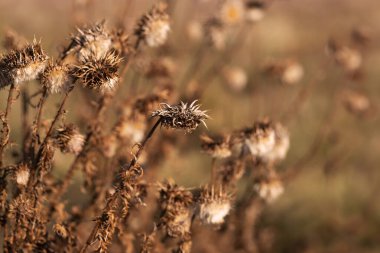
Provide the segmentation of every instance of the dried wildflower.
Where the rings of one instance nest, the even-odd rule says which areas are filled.
[[[186,103],[181,102],[179,105],[173,106],[169,105],[165,103],[161,104],[161,109],[157,110],[152,113],[152,117],[156,117],[156,116],[160,117],[161,123],[164,127],[178,129],[183,129],[187,131],[187,132],[191,132],[197,128],[200,123],[202,123],[207,127],[205,120],[210,117],[205,113],[208,111],[200,111],[200,105],[196,105],[197,99],[189,105]]]
[[[143,139],[145,134],[146,126],[146,121],[139,118],[136,120],[131,119],[127,118],[122,118],[118,123],[115,130],[117,135],[124,140],[129,141],[132,143],[140,143]]]
[[[264,2],[259,0],[250,0],[246,2],[245,7],[245,16],[246,20],[253,23],[262,20],[265,14],[265,8],[266,6]]]
[[[206,42],[212,47],[213,47],[218,50],[222,50],[225,48],[226,44],[226,33],[225,28],[223,24],[219,19],[214,18],[207,21],[204,28]]]
[[[222,21],[226,24],[232,25],[237,23],[243,19],[244,15],[244,6],[242,0],[225,0],[221,8],[220,16]]]
[[[112,42],[111,38],[109,34],[105,28],[105,21],[88,26],[81,29],[77,28],[77,34],[72,36],[70,45],[66,53],[68,54],[74,51],[77,52],[77,56],[80,61],[93,57],[97,59],[103,58],[112,47]]]
[[[99,218],[98,216],[97,220],[99,224],[99,227],[95,236],[95,238],[99,241],[99,245],[97,251],[97,252],[104,253],[109,251],[107,249],[110,244],[112,240],[112,236],[113,236],[116,225],[116,218],[114,213],[113,212],[109,212],[107,213],[103,213]]]
[[[121,59],[113,53],[111,52],[98,59],[91,57],[87,59],[80,65],[74,67],[72,72],[73,76],[79,79],[85,87],[105,93],[113,91],[119,80],[117,72],[118,70],[118,64],[120,63]]]
[[[231,156],[230,144],[229,140],[230,140],[229,136],[221,138],[214,140],[209,137],[206,135],[202,135],[201,138],[201,146],[203,150],[214,158],[226,158],[230,156]]]
[[[289,84],[289,85],[298,83],[302,78],[304,74],[304,71],[302,65],[298,62],[292,59],[286,59],[284,60],[280,60],[272,61],[266,64],[264,68],[266,73],[267,73],[276,77],[280,79],[280,81],[284,84]]]
[[[156,47],[164,44],[167,39],[170,29],[169,16],[166,12],[166,4],[160,3],[152,7],[152,9],[149,12],[141,17],[135,29],[135,34],[138,38],[139,41],[144,41],[148,46],[152,47]]]
[[[238,67],[224,67],[222,73],[228,87],[235,91],[240,91],[244,89],[246,87],[247,83],[247,76],[246,72],[242,69]]]
[[[343,101],[344,105],[348,111],[354,114],[361,115],[362,115],[369,111],[371,107],[371,103],[368,97],[356,91],[350,90],[346,90],[343,95]]]
[[[290,143],[288,130],[282,125],[282,124],[278,123],[274,125],[275,137],[275,144],[272,150],[265,155],[263,159],[270,161],[276,161],[283,160],[285,157],[289,149]]]
[[[346,46],[339,45],[336,41],[332,40],[329,40],[327,45],[327,49],[329,53],[330,53],[337,63],[339,65],[346,71],[349,72],[354,72],[358,70],[361,66],[362,64],[362,57],[361,53],[357,50],[353,48]]]
[[[229,185],[234,184],[243,176],[244,172],[244,165],[241,160],[237,159],[232,159],[234,160],[229,160],[224,163],[219,167],[217,168],[217,172],[216,174],[217,178],[217,182],[224,186],[228,186]]]
[[[59,93],[63,93],[68,91],[72,88],[74,84],[74,80],[73,79],[70,75],[68,66],[64,65],[59,65],[51,63],[47,67],[41,76],[41,82],[46,89],[47,89],[49,93],[54,94]]]
[[[249,128],[243,130],[243,134],[245,139],[245,143],[249,149],[252,155],[260,157],[265,155],[272,151],[275,145],[275,131],[273,126],[271,122],[267,120],[259,121],[254,123],[253,127]]]
[[[30,170],[26,164],[22,164],[18,166],[15,173],[15,178],[18,185],[22,186],[26,186],[29,180],[30,174]]]
[[[175,64],[171,58],[167,57],[163,57],[158,59],[151,62],[150,65],[145,74],[147,78],[160,78],[160,77],[164,78],[171,77],[174,72],[176,67]]]
[[[65,152],[72,153],[78,155],[81,151],[83,147],[84,143],[84,135],[80,134],[78,130],[74,125],[70,124],[56,130],[54,134],[53,135],[54,145],[58,147],[62,152],[67,153]]]
[[[276,177],[270,177],[270,178],[266,180],[262,180],[254,185],[254,188],[260,197],[269,203],[273,202],[275,200],[281,195],[283,194],[284,190],[284,188],[282,182]]]
[[[163,212],[161,219],[161,223],[165,228],[169,236],[174,237],[178,237],[182,238],[190,232],[191,221],[193,210],[192,212],[193,197],[191,192],[183,188],[178,186],[173,183],[168,182],[164,184],[160,185],[160,199],[161,209]]]
[[[105,157],[109,158],[113,157],[116,153],[118,146],[118,141],[115,135],[110,135],[103,137],[101,141],[102,145],[102,152]]]
[[[129,55],[131,50],[130,39],[129,35],[128,35],[124,29],[117,29],[116,31],[112,31],[111,35],[113,48],[115,50],[116,54],[120,55],[124,57]]]
[[[25,195],[26,194],[21,194],[11,202],[9,206],[9,210],[8,214],[12,219],[16,219],[20,220],[29,221],[31,222],[34,217],[35,211],[32,200]]]
[[[13,51],[8,54],[4,56],[0,59],[0,88],[13,84],[19,84],[23,82],[32,80],[37,78],[38,76],[46,67],[48,58],[43,51],[40,43],[35,40],[33,43],[28,45],[22,49],[17,51]]]
[[[199,201],[199,217],[203,223],[208,224],[220,224],[224,222],[224,218],[228,215],[231,209],[231,198],[220,186],[216,191],[214,185],[209,187],[203,187]]]

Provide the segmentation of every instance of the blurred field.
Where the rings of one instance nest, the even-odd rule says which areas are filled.
[[[285,160],[278,165],[279,172],[296,171],[286,183],[284,195],[273,204],[265,207],[263,218],[257,226],[263,230],[261,241],[272,245],[266,249],[265,245],[260,247],[266,252],[380,252],[380,207],[378,203],[380,173],[378,167],[380,163],[380,120],[379,116],[380,82],[379,68],[380,64],[380,2],[372,0],[273,0],[266,12],[264,19],[248,28],[241,34],[238,27],[229,40],[238,39],[237,48],[230,59],[225,59],[225,55],[207,51],[201,65],[206,69],[221,61],[228,65],[240,66],[248,75],[247,88],[237,93],[227,88],[220,73],[211,79],[201,100],[202,108],[207,108],[212,119],[208,121],[208,129],[198,129],[194,134],[185,136],[184,140],[162,165],[158,174],[159,179],[174,178],[177,183],[189,187],[207,183],[211,161],[200,149],[199,134],[205,132],[228,132],[250,125],[255,120],[266,116],[276,121],[282,121],[292,109],[291,118],[284,123],[290,130],[290,150]],[[31,41],[34,37],[40,40],[49,55],[57,56],[57,45],[68,44],[68,35],[74,31],[75,23],[104,20],[111,24],[123,23],[131,31],[136,19],[156,1],[92,0],[89,9],[75,10],[75,1],[47,0],[0,0],[0,41],[6,28],[10,27]],[[216,3],[211,0],[195,1],[175,0],[174,9],[170,10],[172,27],[167,45],[151,54],[172,56],[176,66],[174,82],[179,86],[183,74],[195,59],[194,53],[198,45],[190,41],[186,34],[186,25],[193,20],[204,21],[215,8]],[[370,32],[370,42],[362,49],[363,55],[362,78],[350,81],[343,71],[326,52],[326,43],[331,37],[342,43],[350,41],[351,30],[358,27],[366,27]],[[304,67],[304,75],[301,81],[294,85],[282,85],[275,79],[263,73],[263,66],[269,59],[294,58]],[[368,117],[359,117],[347,111],[341,100],[341,93],[346,88],[353,88],[365,94],[371,102],[372,111]],[[70,119],[85,130],[87,121],[81,117],[92,106],[81,102],[81,93],[71,96],[68,109]],[[81,175],[78,171],[75,184],[66,196],[78,204],[87,196],[77,193],[80,187]],[[56,160],[59,170],[54,172],[58,177],[63,175],[72,156],[57,154]],[[119,98],[129,97],[132,75],[127,73],[125,85],[120,88]],[[155,84],[143,78],[138,86],[141,93],[153,90]],[[16,102],[11,118],[13,125],[20,125],[20,104]],[[56,109],[55,104],[51,101],[46,109],[45,119],[53,116]],[[5,107],[7,93],[5,89],[0,91],[0,109]],[[17,129],[11,132],[11,139],[17,143],[21,134]],[[194,252],[219,252],[197,248],[194,242]],[[115,111],[107,115],[111,121],[116,119]],[[30,83],[30,91],[36,90],[38,83]],[[305,91],[305,99],[300,103],[297,98]],[[52,99],[58,103],[60,97],[54,94]],[[321,141],[315,150],[311,149],[317,141]]]

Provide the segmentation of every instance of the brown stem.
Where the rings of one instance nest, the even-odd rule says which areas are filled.
[[[10,130],[8,120],[8,115],[10,114],[12,106],[13,99],[13,95],[16,89],[16,87],[13,83],[10,88],[7,100],[7,104],[6,107],[5,112],[2,119],[1,119],[3,122],[3,127],[2,131],[3,135],[5,132],[5,135],[1,137],[0,152],[0,167],[2,167],[3,163],[3,153],[5,148],[9,142]]]
[[[154,125],[148,133],[143,141],[139,147],[139,148],[133,159],[132,159],[127,168],[121,168],[121,172],[126,171],[127,171],[134,166],[135,166],[141,153],[149,140],[153,135],[155,131],[160,124],[161,122],[161,117]],[[107,202],[106,206],[103,210],[103,213],[106,213],[110,211],[119,197],[121,185],[119,185],[119,189],[117,189],[115,193],[111,196]],[[98,227],[99,227],[98,222],[94,227],[85,244],[82,248],[80,252],[82,253],[86,252],[87,248],[92,244],[97,233]],[[122,184],[122,182],[119,183]]]

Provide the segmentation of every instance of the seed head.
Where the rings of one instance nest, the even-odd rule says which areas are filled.
[[[366,114],[371,108],[371,103],[368,97],[361,93],[357,91],[353,90],[345,90],[343,94],[343,103],[346,109],[350,112],[359,116],[362,116]]]
[[[164,103],[161,104],[161,109],[157,110],[152,113],[152,118],[157,116],[161,118],[161,123],[164,127],[178,129],[183,129],[190,133],[197,128],[200,123],[202,123],[207,127],[205,120],[210,117],[205,113],[208,111],[200,111],[200,105],[195,103],[198,101],[196,100],[189,105],[186,103],[182,102],[179,104],[174,106]]]
[[[42,74],[41,77],[41,82],[43,86],[47,89],[49,93],[53,94],[62,93],[69,91],[73,86],[74,85],[74,81],[70,74],[69,75],[69,70],[68,66],[64,65],[59,65],[52,63],[50,63]]]
[[[166,4],[160,3],[152,7],[152,9],[149,12],[141,17],[135,29],[135,34],[138,38],[138,40],[143,41],[150,47],[156,47],[164,44],[167,39],[170,29],[169,16],[166,12]]]
[[[72,75],[80,80],[85,87],[95,90],[99,91],[102,93],[107,93],[113,91],[118,82],[119,78],[117,73],[119,64],[121,59],[113,53],[109,52],[104,56],[98,59],[94,57],[91,57],[82,62],[82,64],[74,67],[72,71]]]
[[[256,156],[261,157],[271,152],[275,145],[275,132],[273,126],[271,122],[267,120],[261,120],[263,121],[258,121],[254,123],[253,127],[242,130],[245,137],[245,143],[249,149],[252,155]]]
[[[262,180],[254,185],[254,188],[260,197],[269,203],[275,201],[278,197],[282,195],[284,191],[284,188],[282,182],[276,177],[271,176],[268,179]]]
[[[22,164],[18,166],[16,171],[15,174],[15,178],[18,185],[22,186],[26,186],[29,180],[30,175],[30,171],[27,165],[23,164]]]
[[[289,149],[290,143],[289,132],[282,124],[278,123],[274,125],[275,137],[275,144],[272,150],[266,154],[263,158],[268,161],[273,162],[283,160],[286,156],[287,153]]]
[[[199,202],[199,217],[203,223],[208,224],[216,224],[214,225],[220,224],[224,222],[224,218],[228,215],[231,209],[231,198],[227,193],[223,191],[221,187],[217,187],[219,188],[215,191],[214,185],[209,187],[205,187],[202,189],[201,196]]]
[[[224,137],[214,140],[210,138],[210,137],[206,135],[202,135],[201,138],[201,142],[202,142],[201,146],[204,151],[208,154],[215,158],[226,158],[230,156],[231,155],[230,144],[229,140],[230,140],[229,136]]]
[[[212,18],[206,22],[205,27],[204,29],[206,42],[212,47],[218,50],[222,50],[225,48],[226,44],[226,36],[227,36],[225,27],[223,23],[220,19],[214,18]]]
[[[40,73],[44,70],[47,64],[48,57],[43,51],[40,42],[35,41],[34,39],[33,43],[28,45],[22,49],[17,51],[12,51],[8,54],[4,56],[0,59],[0,88],[13,84],[19,84],[23,82],[32,80],[37,78]]]
[[[228,87],[232,89],[234,91],[240,91],[244,89],[246,87],[248,78],[246,73],[242,68],[236,67],[225,67],[222,73]]]
[[[264,2],[259,0],[250,0],[246,2],[245,9],[245,17],[248,22],[250,22],[254,23],[259,21],[262,20],[265,14],[265,10],[266,6]]]
[[[78,155],[81,151],[84,144],[84,138],[82,134],[80,134],[78,130],[74,125],[70,124],[70,125],[65,126],[62,128],[57,129],[53,136],[54,141],[54,145],[58,147],[62,152],[67,153],[72,153]]]
[[[73,51],[77,52],[77,58],[82,61],[90,57],[94,57],[97,59],[104,57],[111,48],[112,46],[112,41],[111,37],[105,28],[105,23],[104,21],[82,28],[83,29],[77,28],[77,35],[72,35],[71,42],[67,53],[73,52]]]

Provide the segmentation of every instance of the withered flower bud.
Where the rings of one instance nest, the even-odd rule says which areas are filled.
[[[152,113],[152,117],[156,117],[156,116],[160,117],[162,127],[163,126],[169,128],[179,129],[183,129],[187,131],[187,132],[191,132],[197,128],[200,123],[202,123],[207,127],[205,120],[210,117],[205,113],[208,111],[200,111],[200,105],[195,103],[198,101],[196,100],[189,105],[186,103],[181,102],[179,105],[172,106],[165,103],[161,103],[161,109],[157,110]]]
[[[72,75],[80,80],[85,87],[105,93],[113,91],[118,82],[119,78],[117,73],[119,64],[121,59],[113,53],[109,52],[104,56],[98,59],[91,57],[82,62],[82,64],[74,67],[72,71]]]
[[[30,174],[30,170],[27,165],[23,164],[22,164],[18,166],[15,173],[15,179],[18,185],[22,186],[26,186],[29,180]]]
[[[229,140],[230,140],[229,136],[221,138],[214,140],[209,137],[209,136],[205,135],[201,135],[201,146],[205,153],[209,154],[210,155],[214,158],[220,158],[222,159],[231,156],[230,144]]]
[[[83,136],[74,125],[70,124],[70,125],[65,126],[62,128],[57,129],[53,135],[54,145],[59,148],[62,152],[67,153],[72,153],[78,155],[81,151],[83,147],[85,141]]]
[[[166,12],[166,4],[162,3],[159,3],[152,8],[149,12],[141,17],[135,29],[135,34],[139,41],[143,41],[150,47],[156,47],[164,44],[167,39],[170,28],[169,16]]]
[[[74,85],[74,81],[72,77],[70,75],[68,66],[64,65],[59,65],[51,63],[48,66],[42,74],[41,77],[41,82],[43,86],[47,89],[49,93],[53,94],[62,93],[69,91],[73,86]]]
[[[105,21],[98,23],[93,25],[85,27],[81,29],[77,28],[77,34],[72,36],[71,43],[67,52],[68,53],[75,51],[77,52],[77,56],[80,61],[93,57],[97,59],[104,57],[107,53],[107,52],[111,50],[112,45],[112,41],[111,37],[105,28]]]
[[[48,57],[43,51],[40,42],[35,41],[34,39],[33,43],[28,45],[22,49],[17,51],[13,51],[8,54],[3,56],[0,60],[0,88],[13,84],[19,84],[23,82],[32,80],[37,78],[42,71],[44,70],[47,64]]]
[[[199,201],[199,217],[203,223],[208,224],[216,224],[214,225],[220,224],[224,222],[224,218],[228,215],[231,209],[231,198],[220,186],[216,191],[214,185],[209,187],[203,187]]]

